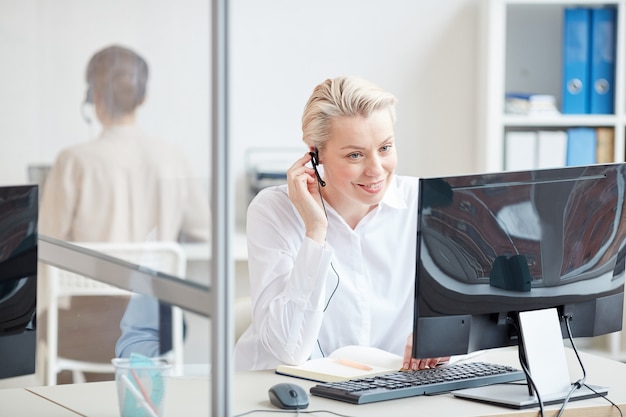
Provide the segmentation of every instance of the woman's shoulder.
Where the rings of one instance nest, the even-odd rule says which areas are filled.
[[[283,184],[284,185],[278,185],[266,187],[257,192],[257,193],[252,199],[249,205],[249,210],[252,209],[261,210],[265,208],[273,210],[282,206],[282,208],[292,206],[288,196],[287,185]]]
[[[248,234],[253,229],[265,233],[268,224],[272,224],[271,228],[285,231],[291,229],[295,230],[301,227],[301,220],[294,205],[289,198],[288,193],[287,184],[283,185],[271,186],[260,190],[249,204],[247,210],[247,222]]]

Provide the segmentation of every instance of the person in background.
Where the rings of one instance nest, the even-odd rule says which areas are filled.
[[[40,208],[39,233],[66,241],[81,242],[205,241],[210,240],[210,215],[208,194],[191,168],[191,163],[181,149],[175,144],[150,136],[136,125],[136,110],[145,102],[149,70],[146,61],[133,50],[116,44],[96,52],[89,61],[86,72],[87,85],[86,104],[91,104],[102,127],[101,132],[95,140],[75,145],[61,151],[48,174],[43,190]],[[153,356],[159,354],[158,331],[158,301],[149,297],[132,298],[121,324],[122,334],[117,346],[118,356],[127,355],[134,351]]]
[[[179,147],[172,143],[151,137],[135,124],[137,108],[145,101],[148,76],[148,66],[145,60],[135,52],[125,47],[115,45],[100,50],[89,61],[86,76],[88,87],[87,102],[92,104],[103,129],[95,140],[75,145],[61,151],[47,177],[43,191],[39,227],[40,233],[67,241],[88,242],[100,241],[115,242],[139,242],[149,240],[174,241],[178,240],[207,241],[210,236],[209,202],[207,193],[200,184],[187,157]]]
[[[448,358],[430,358],[416,359],[411,357],[417,222],[418,178],[396,176],[397,154],[394,131],[396,97],[367,81],[356,77],[337,77],[323,82],[315,88],[305,107],[302,119],[303,139],[309,150],[287,170],[287,184],[264,189],[250,203],[247,215],[248,260],[253,314],[253,322],[235,345],[236,370],[271,369],[282,363],[297,365],[311,358],[322,357],[345,345],[373,346],[403,356],[403,368],[415,369],[432,367]]]

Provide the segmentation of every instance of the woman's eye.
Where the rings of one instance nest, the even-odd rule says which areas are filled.
[[[392,145],[386,145],[381,148],[381,151],[386,152],[387,152],[391,149]]]
[[[358,159],[360,156],[360,154],[356,153],[353,153],[348,155],[348,157],[351,159]]]

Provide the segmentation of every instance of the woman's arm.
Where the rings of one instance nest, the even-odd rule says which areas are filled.
[[[249,267],[253,313],[253,325],[263,347],[281,362],[292,364],[302,363],[309,358],[315,346],[322,321],[326,290],[326,277],[330,267],[332,249],[305,236],[304,222],[291,202],[284,187],[264,190],[253,200],[248,209],[247,227]]]

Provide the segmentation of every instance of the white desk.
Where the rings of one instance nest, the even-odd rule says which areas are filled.
[[[186,254],[188,261],[206,261],[210,260],[211,254],[210,244],[201,242],[199,243],[183,243],[181,245]],[[236,262],[243,261],[247,261],[248,256],[247,253],[247,240],[245,231],[241,230],[237,230],[232,238],[233,252],[233,258]]]
[[[203,285],[210,285],[209,278],[211,274],[210,266],[211,254],[211,249],[209,243],[185,243],[181,245],[187,257],[187,279]],[[245,231],[237,230],[232,238],[233,242],[233,259],[235,263],[235,297],[241,297],[248,296],[250,292],[249,288],[248,271],[248,266],[247,239]]]
[[[119,409],[115,381],[101,382],[29,388],[28,391],[72,410],[82,416],[95,417],[119,417]],[[166,387],[166,400],[164,414],[169,417],[210,417],[210,387],[208,378],[171,378]],[[41,416],[49,416],[46,414],[11,414],[12,417]],[[69,415],[76,417],[73,413]],[[59,414],[63,416],[68,414]]]
[[[2,389],[0,392],[0,415],[4,416],[19,417],[35,417],[39,416],[52,417],[77,417],[76,413],[60,406],[43,397],[34,394],[24,389]]]
[[[329,410],[350,416],[412,416],[461,417],[538,417],[538,409],[516,410],[456,398],[451,394],[442,394],[435,396],[422,396],[361,405],[354,405],[318,397],[310,396],[310,404],[307,410]],[[300,380],[263,371],[236,374],[235,382],[236,390],[234,404],[234,414],[239,414],[255,409],[274,409],[267,398],[267,388],[278,382],[294,382],[308,389],[317,383]],[[626,413],[626,385],[624,381],[626,374],[626,364],[620,363],[596,356],[581,354],[587,370],[587,384],[610,386],[609,397],[614,402],[621,405],[622,410]],[[563,416],[580,417],[619,416],[619,412],[601,397],[587,400],[570,402]],[[519,367],[516,348],[491,350],[478,357],[472,357],[471,361],[482,360]],[[568,350],[568,360],[572,377],[576,379],[581,376],[576,372],[579,368],[574,353]],[[271,416],[277,414],[265,413],[256,413],[252,416]],[[545,406],[548,410],[558,410],[559,406]],[[548,417],[554,415],[547,412]]]
[[[537,417],[538,409],[514,410],[455,398],[450,393],[436,396],[423,396],[363,405],[354,405],[318,397],[311,396],[309,410],[330,410],[350,416],[416,415],[444,417],[476,417],[480,416],[499,417]],[[33,400],[32,407],[42,406],[37,412],[23,410],[19,408],[11,408],[11,417],[52,416],[66,416],[70,414],[47,412],[54,403],[87,417],[110,417],[119,415],[114,382],[93,383],[32,388],[27,390],[15,389],[0,391],[0,402],[7,403],[23,402],[25,394],[40,400],[36,405]],[[275,374],[271,371],[236,373],[233,386],[235,390],[233,408],[235,415],[252,410],[276,410],[269,402],[267,391],[274,383],[289,382],[300,384],[307,390],[315,383]],[[165,417],[210,417],[209,382],[206,378],[186,379],[172,378],[169,382],[165,410]],[[609,397],[626,411],[626,385],[623,380],[626,375],[626,364],[586,354],[581,354],[587,369],[588,383],[609,386]],[[602,398],[569,402],[564,416],[578,417],[619,416],[618,411]],[[517,366],[517,354],[515,348],[490,351],[481,356],[481,360]],[[578,378],[578,367],[573,353],[568,350],[568,359],[573,380]],[[276,416],[270,413],[255,413],[254,416]],[[49,404],[40,404],[43,398],[50,400]],[[556,410],[559,406],[547,406],[548,410]]]

